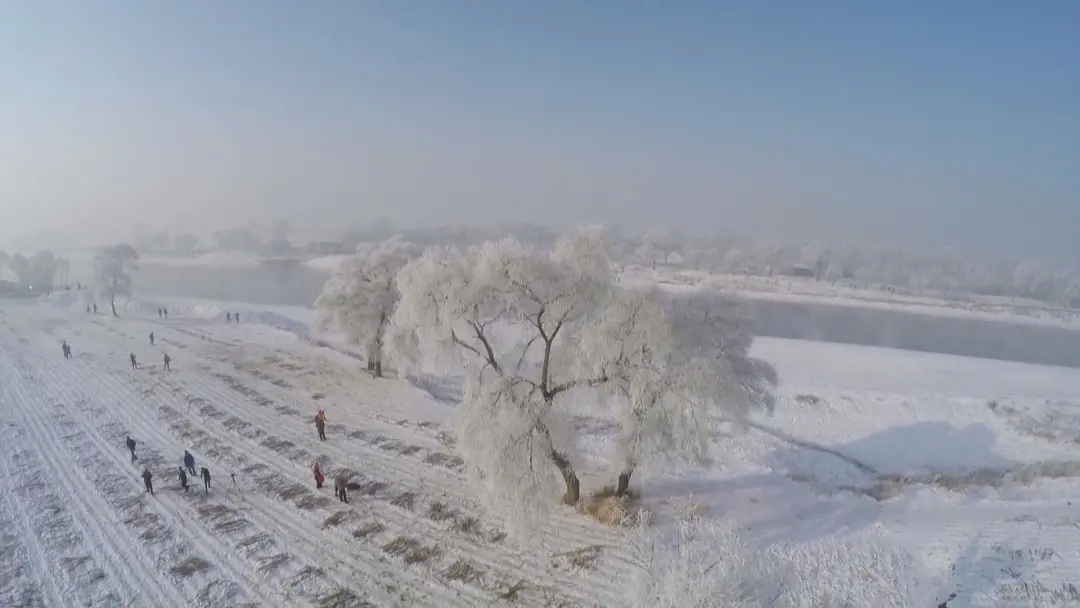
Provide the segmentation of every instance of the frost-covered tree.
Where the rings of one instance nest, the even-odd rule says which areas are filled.
[[[33,284],[32,269],[30,260],[21,254],[15,253],[8,261],[8,266],[16,276],[23,287],[31,286]]]
[[[749,271],[751,265],[750,260],[745,251],[739,248],[733,248],[725,252],[722,263],[723,269],[727,272],[735,274],[744,274]]]
[[[213,237],[215,244],[221,249],[227,251],[236,251],[250,253],[256,253],[260,251],[263,245],[260,239],[253,231],[241,228],[236,228],[232,229],[214,231]]]
[[[664,227],[652,230],[642,235],[639,250],[639,254],[655,268],[657,261],[668,264],[672,255],[681,252],[684,245],[684,239],[681,234],[673,229]]]
[[[54,255],[51,251],[45,250],[36,254],[30,261],[30,266],[31,280],[36,291],[46,291],[52,287],[57,269],[56,259]]]
[[[60,285],[66,287],[68,284],[70,272],[71,264],[70,260],[63,258],[56,258],[56,274],[59,280]]]
[[[138,270],[138,254],[132,246],[123,243],[100,248],[94,258],[94,277],[97,293],[109,300],[113,315],[118,316],[115,305],[116,296],[130,296],[132,287],[132,273]]]
[[[1017,265],[1013,274],[1013,285],[1016,292],[1022,295],[1033,297],[1045,296],[1048,292],[1052,291],[1053,281],[1053,275],[1049,267],[1044,263],[1032,260],[1023,262]]]
[[[526,246],[512,237],[463,250],[454,248],[433,248],[403,268],[397,277],[401,298],[392,320],[395,359],[445,371],[464,371],[468,378],[457,431],[460,452],[483,485],[486,497],[497,503],[514,504],[511,517],[526,517],[544,502],[542,496],[556,488],[555,470],[562,477],[564,503],[575,504],[580,498],[580,485],[571,454],[572,443],[559,436],[556,407],[576,387],[599,384],[603,379],[578,376],[574,364],[575,335],[590,314],[600,306],[613,286],[611,263],[598,230],[581,230],[560,238],[549,252]]]
[[[834,261],[829,263],[824,272],[823,277],[825,280],[834,281],[844,278],[844,272],[843,268],[839,263]]]
[[[739,301],[708,288],[684,295],[668,295],[658,290],[623,291],[614,294],[596,316],[597,322],[585,325],[577,358],[581,376],[605,379],[599,387],[602,401],[611,406],[621,432],[617,442],[617,461],[621,465],[616,494],[626,495],[633,472],[642,463],[661,454],[699,460],[707,456],[710,438],[719,421],[741,421],[754,406],[772,409],[777,378],[775,370],[769,363],[748,356],[752,338],[745,330],[745,316]]]
[[[399,238],[392,238],[373,247],[361,250],[341,264],[325,285],[315,304],[321,326],[342,331],[351,343],[362,345],[365,349],[369,369],[378,377],[382,376],[383,353],[387,328],[400,294],[394,282],[398,271],[419,253],[416,246]]]
[[[168,233],[163,231],[159,231],[147,237],[145,243],[146,248],[152,251],[163,252],[170,249],[172,242],[172,236]]]
[[[199,239],[193,234],[177,234],[173,239],[173,245],[176,250],[185,253],[191,253],[198,245]]]

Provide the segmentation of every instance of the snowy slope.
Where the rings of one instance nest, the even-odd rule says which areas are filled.
[[[356,359],[312,342],[310,310],[151,299],[124,302],[121,319],[86,313],[77,298],[59,294],[33,304],[0,304],[0,476],[11,490],[0,497],[0,605],[271,606],[452,606],[521,605],[625,606],[628,584],[638,572],[627,533],[599,525],[571,512],[559,512],[532,544],[521,546],[504,537],[498,521],[473,501],[447,431],[454,409],[455,383],[433,377],[418,386],[395,379],[373,380]],[[815,579],[848,586],[864,555],[848,547],[899,546],[925,566],[924,578],[950,606],[1071,605],[1080,572],[1080,519],[1071,503],[1080,499],[1080,409],[1080,371],[834,344],[761,339],[756,351],[777,365],[782,381],[780,405],[772,415],[760,415],[746,435],[718,436],[715,462],[703,467],[662,462],[636,478],[658,526],[685,510],[741,524],[754,546],[793,547],[812,557]],[[593,489],[609,478],[610,427],[583,418],[586,486]],[[175,475],[184,448],[215,474],[211,492],[181,492]],[[318,457],[328,475],[348,469],[354,484],[348,506],[336,501],[329,486],[315,490],[309,466]],[[139,463],[155,471],[156,497],[147,496],[123,444],[128,433],[138,441]],[[328,441],[318,442],[311,420],[317,407],[329,414]],[[73,344],[74,360],[59,356],[63,338]],[[225,323],[224,311],[241,311],[241,323]],[[144,368],[134,372],[126,359],[134,351]],[[172,372],[161,369],[162,352],[172,356]],[[170,308],[170,320],[158,319],[156,308]],[[836,563],[837,546],[851,563]]]
[[[5,482],[16,489],[3,505],[5,544],[14,550],[2,567],[23,574],[0,593],[0,604],[9,605],[41,585],[44,605],[88,604],[297,606],[348,593],[378,605],[490,605],[507,592],[526,601],[558,596],[574,605],[597,605],[595,598],[614,597],[628,565],[616,559],[601,561],[592,572],[563,569],[551,556],[591,545],[616,546],[622,541],[608,529],[568,514],[549,523],[542,543],[528,552],[510,544],[466,494],[459,463],[440,442],[434,425],[389,416],[410,409],[396,404],[416,397],[405,385],[375,381],[327,362],[317,349],[290,340],[303,359],[275,350],[282,337],[271,335],[265,346],[243,325],[220,329],[200,320],[170,321],[94,318],[42,318],[46,308],[15,308],[0,316],[0,374],[12,380],[3,393]],[[213,491],[180,493],[175,473],[184,448],[215,472]],[[353,472],[354,496],[348,506],[334,501],[331,489],[314,490],[308,466],[318,456],[329,477],[343,468]],[[147,497],[122,443],[128,433],[139,442],[139,463],[154,470],[158,495]],[[317,406],[327,409],[329,442],[318,443],[310,420]],[[60,339],[69,339],[76,354],[71,362],[57,356]],[[159,354],[167,350],[173,358],[173,372],[162,371]],[[143,370],[132,371],[126,359],[131,350],[142,359]],[[37,513],[32,505],[48,499],[53,512]],[[148,331],[155,331],[158,346],[150,348]],[[323,386],[332,398],[308,389]]]

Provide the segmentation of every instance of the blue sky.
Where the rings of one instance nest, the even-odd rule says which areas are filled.
[[[0,217],[0,239],[45,228],[101,237],[127,233],[136,220],[169,230],[211,229],[260,217],[387,219],[403,224],[529,220],[556,224],[615,219],[630,229],[668,223],[697,234],[734,229],[772,237],[945,246],[1009,255],[1077,256],[1080,247],[1080,34],[1080,2],[449,2],[297,2],[196,0],[189,2],[0,2]]]

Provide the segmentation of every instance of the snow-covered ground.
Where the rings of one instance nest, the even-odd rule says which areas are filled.
[[[0,545],[0,606],[482,606],[515,603],[532,606],[625,606],[628,583],[638,573],[629,532],[600,525],[572,512],[558,512],[527,547],[506,538],[498,522],[472,499],[448,432],[456,395],[449,380],[374,379],[331,337],[312,330],[311,310],[140,298],[121,306],[121,318],[86,313],[76,294],[66,293],[30,303],[0,302]],[[1080,599],[1080,501],[1080,377],[1077,370],[823,343],[760,339],[756,353],[776,364],[783,383],[776,413],[757,416],[747,434],[717,438],[716,462],[695,468],[668,462],[642,472],[636,482],[660,526],[689,508],[708,518],[724,518],[744,526],[754,546],[797,546],[809,551],[875,545],[907,549],[921,566],[921,576],[949,606],[1074,606]],[[592,490],[608,479],[608,429],[598,423],[582,446],[592,457],[582,482]],[[329,478],[342,468],[353,473],[349,504],[338,503],[330,486],[315,490],[309,464],[319,457]],[[177,470],[185,448],[214,474],[208,494],[195,478],[190,493],[179,490]],[[318,407],[329,415],[328,440],[320,443],[310,420]],[[142,493],[141,466],[154,471],[155,497]],[[821,562],[819,577],[838,576],[843,564]],[[127,434],[139,441],[134,465],[123,443]],[[71,342],[74,359],[62,359],[60,341]],[[241,311],[240,323],[225,323],[225,311]],[[161,369],[165,351],[172,357],[172,371]],[[133,351],[142,365],[136,372],[127,361]],[[169,306],[169,320],[156,316],[161,305]]]
[[[638,267],[627,267],[622,274],[623,283],[645,285],[658,284],[667,289],[689,288],[707,281],[746,298],[895,310],[931,315],[981,319],[1052,326],[1080,326],[1080,311],[1053,306],[1046,303],[1028,299],[977,295],[948,297],[940,293],[913,295],[884,290],[879,286],[866,286],[815,280],[808,278],[781,276],[770,277],[724,274],[711,274],[706,272],[668,268],[653,269]]]

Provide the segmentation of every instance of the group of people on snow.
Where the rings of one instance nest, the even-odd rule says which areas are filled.
[[[129,357],[130,363],[133,370],[137,370],[140,369],[135,353],[131,352]],[[163,369],[167,371],[171,371],[170,365],[171,359],[167,352],[163,354]],[[155,337],[153,332],[150,332],[149,337],[150,344],[152,348],[155,344]]]
[[[226,312],[226,322],[234,322],[239,323],[239,312]]]
[[[346,473],[342,472],[335,477],[334,486],[335,496],[342,502],[347,503],[347,485],[348,479]],[[321,489],[325,481],[325,476],[322,471],[320,463],[316,460],[313,464],[312,469],[317,489]]]
[[[168,312],[167,308],[160,307],[159,306],[158,311],[159,318],[162,318],[167,319],[168,317]]]
[[[334,483],[335,496],[341,501],[347,503],[347,487],[348,477],[343,471],[336,476]],[[326,441],[325,427],[327,421],[327,417],[323,409],[319,409],[315,416],[315,423],[318,434],[320,440]],[[317,460],[312,464],[312,469],[317,489],[321,489],[325,481],[325,476],[322,471],[319,461]]]
[[[189,483],[188,478],[189,472],[193,477],[196,473],[194,456],[187,450],[184,450],[183,461],[184,466],[179,467],[179,480],[182,488],[186,493],[189,489]],[[141,476],[144,482],[145,492],[154,495],[153,482],[153,474],[148,466],[143,469]],[[210,489],[211,479],[211,475],[207,466],[200,467],[200,474],[204,484],[204,492],[208,493]],[[126,445],[130,452],[131,456],[131,462],[134,463],[138,460],[135,450],[136,446],[136,441],[128,435],[126,438]]]

